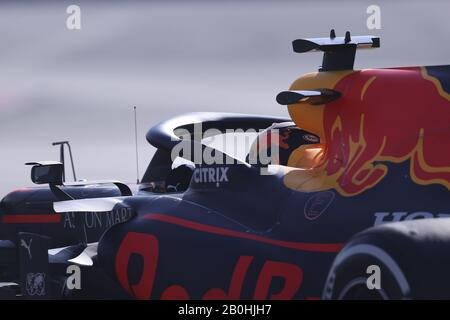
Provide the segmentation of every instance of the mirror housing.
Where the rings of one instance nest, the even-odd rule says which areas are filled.
[[[31,172],[31,180],[36,184],[63,185],[63,176],[64,168],[62,162],[52,161],[42,161],[40,162],[36,162],[26,163],[26,165],[32,165]]]

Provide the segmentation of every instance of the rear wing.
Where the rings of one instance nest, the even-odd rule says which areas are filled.
[[[301,53],[312,51],[320,51],[324,52],[322,65],[319,71],[353,70],[355,55],[357,49],[378,48],[380,47],[380,38],[372,35],[360,36],[351,36],[349,31],[347,31],[344,37],[336,37],[334,29],[331,29],[329,38],[321,38],[299,39],[293,41],[293,48],[294,52]]]

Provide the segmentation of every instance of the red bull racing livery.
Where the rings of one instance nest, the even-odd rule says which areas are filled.
[[[32,162],[31,180],[41,186],[13,191],[0,202],[0,295],[5,298],[160,299],[433,299],[450,298],[450,256],[446,253],[450,247],[450,118],[450,66],[437,66],[352,70],[357,49],[380,47],[380,38],[372,36],[336,36],[333,29],[329,37],[294,40],[294,52],[323,51],[322,67],[316,72],[304,75],[276,97],[277,102],[287,108],[290,118],[224,113],[190,113],[161,122],[148,131],[146,138],[157,150],[140,182],[132,186],[116,181],[65,181],[64,146],[61,142],[61,161]],[[205,138],[227,134],[229,130],[255,131],[255,138],[244,159],[205,142]]]

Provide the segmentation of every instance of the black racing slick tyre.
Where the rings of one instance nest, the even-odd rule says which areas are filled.
[[[395,262],[383,249],[367,244],[360,244],[347,247],[337,258],[327,279],[323,294],[323,299],[344,300],[379,300],[402,299],[407,298],[409,291],[409,286],[407,281],[401,270]],[[379,273],[379,286],[371,277],[376,277],[375,273]]]
[[[450,218],[442,218],[389,223],[366,230],[354,236],[335,258],[324,286],[322,299],[432,299],[450,299]]]

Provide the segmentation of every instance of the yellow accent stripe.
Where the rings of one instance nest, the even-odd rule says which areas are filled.
[[[450,100],[450,94],[446,92],[443,88],[441,83],[437,78],[432,76],[427,73],[427,71],[426,67],[421,67],[421,74],[423,78],[432,82],[436,87],[438,91],[441,96],[448,100]]]
[[[364,97],[365,93],[368,88],[376,78],[376,76],[371,77],[369,80],[367,80],[362,89],[360,98],[361,100],[362,101]]]

